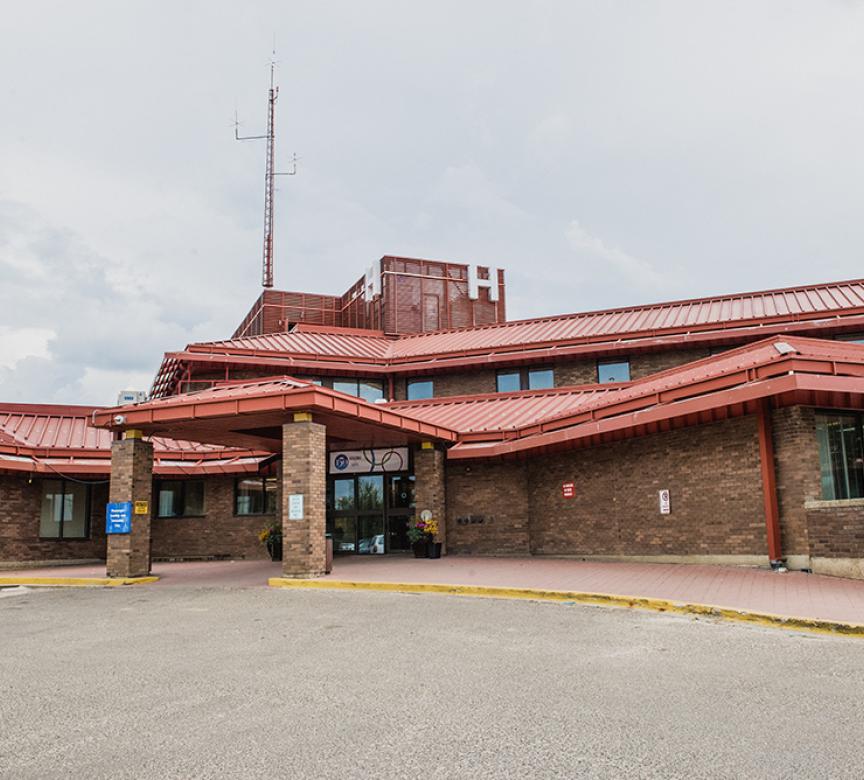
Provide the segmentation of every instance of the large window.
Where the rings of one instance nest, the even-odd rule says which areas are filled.
[[[434,385],[432,379],[407,379],[407,400],[414,400],[429,399],[434,397]]]
[[[277,481],[275,477],[251,477],[238,479],[235,484],[235,514],[243,515],[275,514],[277,501]]]
[[[58,479],[42,481],[42,492],[40,522],[40,537],[48,539],[89,539],[89,514],[90,486],[85,484]]]
[[[864,333],[856,333],[842,334],[835,337],[836,339],[853,343],[860,344],[864,345]]]
[[[358,397],[369,402],[373,402],[384,398],[384,386],[382,381],[371,379],[337,378],[332,380],[326,379],[322,380],[322,385],[344,393]]]
[[[498,392],[514,392],[524,390],[533,390],[546,389],[554,387],[554,370],[550,368],[534,368],[526,369],[509,369],[496,372],[496,388]]]
[[[164,518],[190,516],[200,516],[204,514],[204,480],[196,479],[194,480],[161,480],[156,482],[157,512],[157,517]]]
[[[829,500],[857,498],[864,497],[864,435],[862,435],[862,415],[858,413],[825,413],[816,414],[816,429],[819,446],[822,498]]]
[[[621,360],[597,361],[597,379],[598,383],[624,382],[630,381],[630,366],[629,359]]]

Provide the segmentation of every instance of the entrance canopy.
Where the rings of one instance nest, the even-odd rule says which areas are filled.
[[[166,436],[184,440],[280,453],[282,446],[282,426],[298,412],[309,412],[315,421],[327,426],[328,440],[345,445],[361,443],[367,446],[392,446],[422,441],[455,442],[458,434],[448,427],[419,420],[378,404],[374,404],[312,383],[287,377],[220,386],[196,393],[158,399],[144,403],[92,412],[93,425],[115,430],[136,429],[150,436]]]

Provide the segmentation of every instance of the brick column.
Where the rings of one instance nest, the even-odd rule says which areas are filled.
[[[326,426],[313,422],[309,413],[295,413],[294,422],[283,425],[282,497],[283,557],[283,577],[308,578],[320,577],[325,573],[326,543]],[[302,519],[291,519],[291,495],[303,497]]]
[[[423,442],[414,455],[415,493],[416,514],[418,518],[422,511],[428,509],[438,521],[438,534],[434,540],[442,543],[442,553],[446,553],[446,493],[444,459],[444,451],[438,448],[431,442]]]
[[[126,433],[127,438],[112,443],[111,471],[109,497],[109,502],[146,501],[150,511],[146,514],[132,514],[131,534],[112,534],[107,536],[106,570],[109,577],[135,577],[149,575],[150,569],[151,507],[153,471],[153,444],[140,438],[140,434],[131,431]]]

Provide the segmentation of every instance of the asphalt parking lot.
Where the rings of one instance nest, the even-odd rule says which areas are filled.
[[[862,719],[864,696],[864,641],[608,608],[428,595],[251,589],[116,589],[0,591],[0,778],[384,777],[860,777],[864,754]]]

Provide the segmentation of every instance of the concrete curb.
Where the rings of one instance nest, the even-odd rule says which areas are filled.
[[[491,598],[552,601],[629,608],[677,614],[714,617],[729,621],[742,622],[770,627],[824,634],[864,637],[864,624],[852,623],[804,617],[793,617],[743,610],[724,606],[670,601],[663,599],[600,593],[487,586],[477,586],[421,583],[361,582],[334,580],[276,578],[268,579],[268,586],[276,588],[339,590],[363,590],[387,592],[432,593]]]
[[[108,587],[145,584],[150,584],[159,580],[159,576],[152,576],[125,578],[98,578],[76,577],[0,577],[0,586],[64,587]]]

